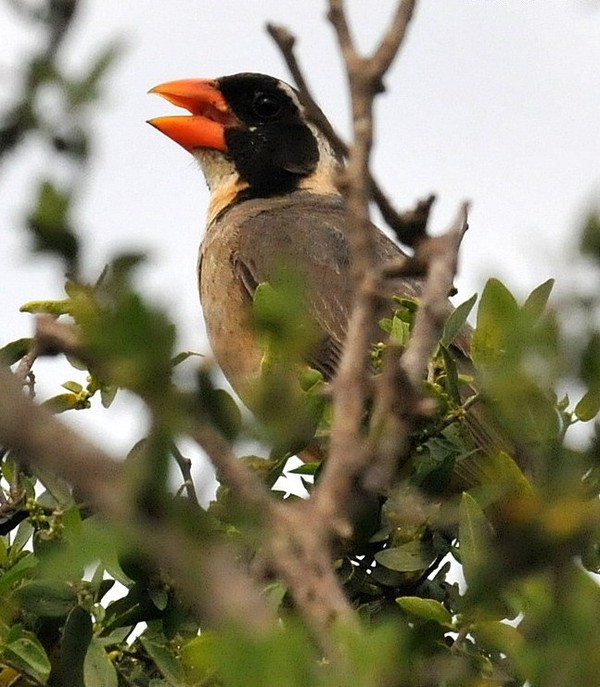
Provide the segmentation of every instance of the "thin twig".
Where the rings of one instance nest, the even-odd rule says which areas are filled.
[[[448,295],[452,288],[457,266],[458,250],[467,227],[469,203],[464,202],[459,209],[456,219],[445,234],[437,237],[431,237],[420,243],[418,249],[421,254],[415,257],[428,265],[428,274],[424,287],[420,305],[409,344],[400,362],[407,378],[415,388],[420,384],[430,359],[440,338],[448,313]]]
[[[370,61],[371,68],[377,77],[384,74],[390,67],[393,61],[398,55],[405,38],[407,29],[413,15],[416,4],[416,0],[404,0],[398,4],[394,17],[379,46]]]
[[[38,346],[35,339],[27,353],[20,361],[15,371],[17,378],[21,380],[23,387],[27,389],[29,398],[32,399],[35,397],[35,376],[32,369],[35,362],[38,356]]]
[[[35,322],[35,333],[38,355],[54,355],[58,353],[63,353],[66,355],[85,359],[86,354],[83,349],[81,340],[76,327],[70,324],[66,324],[57,320],[55,316],[51,315],[37,315]]]
[[[405,378],[403,369],[399,364],[403,350],[390,342],[386,349],[381,374],[377,379],[378,387],[370,420],[370,451],[372,458],[362,480],[363,487],[370,493],[383,493],[392,482],[398,467],[398,459],[405,453],[408,443],[408,436],[412,425],[416,400],[414,390]]]
[[[192,461],[183,455],[174,441],[171,447],[172,454],[180,470],[184,481],[182,486],[185,490],[189,500],[195,505],[198,506],[199,504],[191,472]]]
[[[263,482],[242,462],[234,454],[229,443],[215,428],[210,425],[204,423],[191,426],[188,430],[191,436],[206,453],[216,471],[219,481],[227,484],[244,505],[254,508],[260,513],[267,517],[273,502],[269,492]]]
[[[298,91],[300,99],[305,109],[305,114],[325,135],[339,159],[348,158],[349,146],[336,131],[319,107],[300,66],[294,50],[296,38],[287,28],[279,25],[267,24],[267,30],[279,48],[289,70]],[[413,233],[413,218],[415,214],[422,206],[423,202],[433,202],[434,197],[430,196],[427,201],[420,201],[415,209],[404,212],[400,212],[394,208],[390,200],[369,170],[367,178],[371,196],[386,223],[394,232],[401,242],[408,246],[412,245],[410,238]]]

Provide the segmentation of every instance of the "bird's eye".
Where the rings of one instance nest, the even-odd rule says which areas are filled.
[[[254,112],[258,117],[269,119],[275,117],[280,113],[281,107],[281,101],[276,95],[260,92],[255,95],[252,105]]]

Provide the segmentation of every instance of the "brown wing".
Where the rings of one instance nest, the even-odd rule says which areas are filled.
[[[240,233],[237,252],[233,257],[235,271],[250,299],[259,283],[272,280],[282,266],[290,266],[298,271],[304,280],[308,313],[322,334],[321,341],[306,361],[329,380],[333,377],[341,357],[355,290],[352,273],[352,261],[349,243],[344,231],[345,219],[342,201],[335,197],[316,196],[306,192],[298,192],[287,197],[268,201],[249,201],[244,218],[238,225]],[[482,406],[471,409],[466,419],[477,444],[486,452],[508,447],[487,415],[486,408]],[[470,328],[466,325],[456,338],[451,349],[461,371],[470,373],[472,366],[469,355],[470,341]],[[379,263],[405,256],[400,248],[373,225],[376,255]],[[398,279],[390,284],[390,293],[418,297],[421,292],[421,281],[416,279]],[[474,456],[472,460],[458,466],[456,478],[470,484],[474,477],[469,473],[477,467],[478,457]],[[453,307],[448,302],[448,314]]]
[[[240,279],[251,298],[258,284],[272,279],[283,266],[289,267],[298,272],[304,282],[308,312],[322,336],[319,344],[307,361],[328,379],[332,377],[341,357],[355,288],[352,276],[352,261],[350,247],[344,230],[345,216],[341,199],[333,196],[320,196],[300,191],[284,199],[272,200],[264,211],[254,213],[245,221],[241,229],[238,252],[234,257],[234,264]],[[403,255],[402,250],[374,226],[377,258],[380,262]],[[413,296],[420,292],[416,280],[397,280],[393,291]]]

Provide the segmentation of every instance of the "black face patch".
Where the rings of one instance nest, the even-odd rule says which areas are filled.
[[[279,80],[265,75],[242,73],[218,79],[219,87],[232,110],[244,126],[226,128],[225,135],[228,151],[240,175],[250,186],[249,195],[256,196],[278,195],[293,190],[301,179],[314,171],[319,159],[318,145],[312,132],[304,120],[296,104],[286,91],[281,88]]]

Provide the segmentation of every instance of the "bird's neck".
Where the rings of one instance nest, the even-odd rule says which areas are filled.
[[[229,207],[246,198],[255,197],[248,182],[241,178],[232,160],[220,152],[206,149],[200,149],[195,152],[194,156],[200,165],[210,192],[210,197],[207,215],[207,227]],[[331,155],[321,157],[314,171],[305,177],[299,177],[295,191],[305,191],[324,196],[340,196],[339,191],[334,180],[338,170],[338,163]]]
[[[211,224],[217,216],[221,214],[226,208],[234,203],[241,192],[248,188],[249,184],[240,177],[233,162],[220,152],[206,149],[199,149],[193,154],[200,165],[210,192],[210,197],[207,215],[207,225]]]

